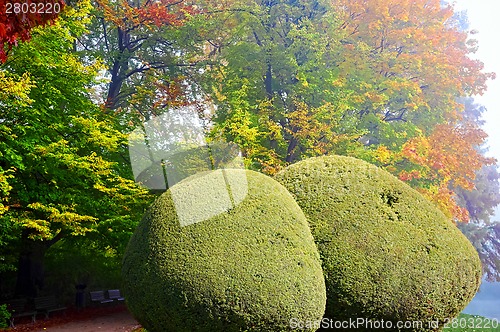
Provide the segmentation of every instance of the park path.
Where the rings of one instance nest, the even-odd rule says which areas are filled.
[[[128,311],[122,311],[103,316],[97,316],[97,317],[79,321],[69,322],[59,325],[41,328],[34,330],[38,332],[94,332],[98,331],[107,332],[130,332],[139,327],[137,322]]]

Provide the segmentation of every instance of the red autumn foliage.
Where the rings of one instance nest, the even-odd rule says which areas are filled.
[[[30,31],[36,26],[48,24],[56,18],[65,5],[64,1],[60,0],[0,0],[0,62],[5,62],[7,58],[7,51],[17,44],[19,40],[25,41],[30,39]]]

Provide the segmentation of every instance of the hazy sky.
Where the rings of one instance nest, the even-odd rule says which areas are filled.
[[[490,72],[495,72],[497,75],[497,79],[488,82],[488,91],[482,96],[475,97],[476,101],[486,107],[488,111],[483,115],[486,122],[484,129],[488,134],[489,155],[500,161],[500,40],[499,36],[500,32],[500,1],[496,0],[455,0],[455,6],[456,10],[467,10],[470,25],[470,29],[474,29],[480,32],[473,37],[479,41],[479,49],[475,56],[485,64],[485,71]],[[500,221],[500,207],[498,207],[495,220]]]
[[[455,5],[457,10],[467,9],[471,29],[480,31],[473,37],[479,41],[479,49],[475,56],[485,63],[485,70],[489,72],[496,72],[498,77],[497,79],[488,82],[488,91],[482,96],[476,96],[476,101],[485,106],[488,111],[483,115],[486,121],[485,128],[490,137],[488,142],[490,146],[490,155],[500,160],[500,53],[499,40],[498,36],[500,32],[500,1],[496,0],[456,0]]]

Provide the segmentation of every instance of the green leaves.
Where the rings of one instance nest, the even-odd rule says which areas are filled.
[[[347,93],[333,87],[338,78],[336,69],[331,62],[336,53],[334,38],[329,34],[336,25],[331,12],[327,12],[319,2],[297,2],[261,3],[250,1],[238,1],[214,18],[224,33],[216,37],[223,38],[225,34],[230,36],[214,57],[216,64],[207,71],[206,90],[212,91],[217,108],[213,135],[222,136],[239,144],[250,162],[256,167],[272,173],[286,163],[295,161],[305,156],[320,154],[342,139],[335,125],[339,122],[345,109]],[[230,20],[234,24],[229,28],[221,25]]]
[[[85,66],[73,50],[75,37],[84,31],[90,9],[90,1],[81,1],[75,8],[66,10],[55,25],[34,31],[31,43],[22,44],[13,51],[13,55],[0,72],[1,79],[0,102],[5,110],[0,121],[0,195],[0,212],[7,221],[17,229],[22,229],[26,239],[42,242],[49,246],[65,236],[79,236],[99,231],[98,224],[104,221],[113,224],[125,221],[128,228],[133,227],[129,219],[138,219],[149,197],[147,192],[125,177],[131,172],[123,166],[122,157],[126,152],[124,144],[126,137],[116,129],[112,119],[102,114],[98,106],[93,104],[89,88],[95,84],[95,78],[102,65],[99,61],[88,58],[92,62]]]

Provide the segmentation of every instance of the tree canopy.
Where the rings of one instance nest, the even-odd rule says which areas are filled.
[[[483,231],[470,230],[477,248],[489,248],[497,226],[488,224],[490,212],[500,202],[495,160],[485,157],[481,114],[483,109],[470,99],[486,90],[488,80],[494,78],[474,56],[478,46],[468,28],[466,17],[441,1],[333,0],[291,0],[155,1],[84,0],[59,4],[62,13],[15,15],[7,14],[7,2],[1,2],[0,25],[0,222],[0,272],[18,270],[18,292],[35,293],[44,255],[54,243],[63,246],[83,240],[105,257],[120,256],[129,237],[152,196],[133,181],[126,136],[146,122],[179,107],[190,106],[200,115],[208,142],[222,140],[239,145],[247,168],[273,174],[289,165],[312,156],[335,154],[357,157],[381,167],[405,181],[437,205],[453,222],[471,221]],[[488,273],[494,274],[497,251],[485,249],[482,259],[491,263]]]
[[[475,151],[485,142],[486,134],[476,123],[462,120],[465,108],[458,97],[484,93],[488,79],[494,78],[495,74],[483,72],[483,63],[472,58],[477,46],[467,33],[459,29],[451,6],[441,6],[440,1],[401,1],[395,4],[388,1],[234,1],[218,16],[219,32],[209,40],[216,65],[210,66],[211,79],[206,81],[205,89],[218,108],[214,118],[215,125],[213,133],[240,144],[252,166],[272,174],[284,166],[309,156],[336,153],[359,157],[379,165],[413,185],[438,204],[447,215],[459,221],[468,220],[467,212],[458,206],[448,185],[471,189],[475,174],[482,166],[494,162]]]
[[[64,237],[84,235],[98,231],[104,238],[116,228],[121,232],[133,230],[135,220],[144,209],[140,203],[147,197],[147,193],[135,184],[124,171],[122,157],[126,136],[115,129],[112,121],[104,115],[92,101],[90,88],[96,83],[97,72],[103,67],[98,60],[90,66],[84,66],[72,50],[76,36],[84,32],[91,6],[88,1],[81,1],[77,7],[66,10],[55,24],[41,29],[34,29],[32,41],[14,49],[13,56],[1,69],[1,75],[5,77],[1,103],[3,111],[0,122],[1,151],[0,158],[0,168],[2,172],[3,210],[2,220],[17,233],[21,252],[18,268],[18,279],[16,292],[20,295],[35,295],[34,283],[41,282],[41,264],[45,251],[52,245]],[[113,242],[108,240],[103,246],[113,247]]]

